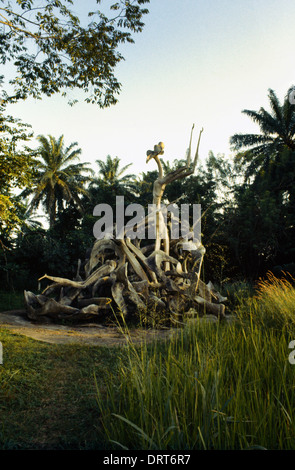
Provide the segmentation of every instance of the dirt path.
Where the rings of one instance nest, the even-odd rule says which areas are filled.
[[[121,331],[119,327],[110,327],[92,323],[74,326],[70,326],[54,324],[36,324],[30,321],[26,318],[24,310],[14,310],[10,311],[0,312],[0,328],[6,328],[15,333],[23,335],[40,341],[57,344],[81,343],[100,346],[117,346],[127,344],[128,340],[125,334]],[[157,338],[162,339],[168,338],[171,334],[172,330],[165,329],[161,330],[146,330],[138,328],[128,332],[129,338],[134,342],[139,343],[145,340],[151,341]]]
[[[75,344],[80,343],[99,346],[120,346],[128,343],[128,339],[135,343],[139,343],[145,341],[149,342],[158,339],[166,339],[175,333],[176,329],[150,329],[146,330],[142,328],[130,329],[128,332],[128,336],[121,331],[119,327],[113,326],[113,327],[92,323],[80,325],[73,325],[69,326],[56,324],[37,324],[30,321],[26,318],[25,310],[14,310],[10,311],[0,312],[0,328],[7,328],[11,331],[40,341],[57,344]],[[216,317],[209,315],[202,318],[201,320],[213,322],[218,321]],[[225,318],[229,323],[234,318],[230,315]]]

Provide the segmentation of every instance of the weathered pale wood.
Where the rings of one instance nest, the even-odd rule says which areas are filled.
[[[36,321],[47,316],[57,320],[67,318],[84,319],[89,317],[101,320],[115,310],[120,310],[126,318],[130,312],[144,310],[148,316],[152,308],[172,316],[173,321],[188,310],[198,311],[200,315],[209,313],[223,319],[225,313],[225,298],[219,293],[211,282],[206,284],[200,277],[203,259],[206,251],[202,244],[197,244],[185,238],[171,239],[171,225],[165,225],[161,206],[162,198],[166,185],[174,181],[188,177],[194,173],[198,159],[199,147],[202,129],[200,133],[195,158],[191,160],[191,150],[193,127],[191,131],[188,151],[185,165],[164,175],[160,157],[164,152],[164,143],[160,143],[147,152],[147,162],[154,159],[158,167],[159,174],[153,185],[153,202],[156,213],[155,221],[156,235],[155,241],[141,248],[141,240],[129,238],[126,230],[122,239],[107,238],[95,241],[83,270],[81,270],[82,262],[78,259],[77,270],[73,279],[47,275],[42,276],[39,281],[46,280],[52,282],[38,296],[26,290],[24,294],[27,315],[29,319]],[[146,217],[138,224],[146,227],[151,221]]]

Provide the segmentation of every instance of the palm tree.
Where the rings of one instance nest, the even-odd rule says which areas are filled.
[[[271,112],[266,111],[262,106],[259,111],[245,110],[241,111],[250,117],[253,121],[259,125],[261,132],[260,134],[235,134],[229,139],[233,150],[239,151],[235,161],[240,161],[248,166],[246,176],[251,176],[263,168],[268,169],[270,163],[275,161],[277,157],[284,149],[295,150],[295,105],[291,104],[289,100],[289,96],[294,87],[291,87],[284,99],[283,105],[281,104],[275,92],[270,88],[268,96],[270,102]]]
[[[76,147],[78,143],[72,143],[65,148],[63,135],[57,139],[51,136],[47,138],[43,135],[39,135],[38,139],[40,143],[39,152],[39,159],[37,169],[37,176],[32,189],[27,190],[25,195],[33,193],[33,197],[30,203],[30,211],[37,209],[41,201],[49,216],[49,224],[51,229],[55,223],[57,208],[62,209],[64,201],[74,201],[78,208],[80,213],[83,213],[83,209],[79,195],[86,194],[85,184],[91,180],[85,173],[93,173],[91,169],[87,167],[87,163],[72,163],[78,159],[81,153],[81,149]]]
[[[133,164],[131,163],[120,168],[120,158],[117,157],[113,158],[108,154],[106,161],[100,160],[96,160],[98,167],[98,176],[92,179],[92,181],[89,186],[89,191],[91,199],[97,203],[107,201],[110,205],[114,205],[116,202],[116,195],[124,196],[128,199],[133,198],[135,191],[135,175],[131,174],[124,174],[128,168]]]
[[[128,187],[132,184],[130,180],[135,178],[135,175],[131,174],[123,175],[123,173],[133,164],[131,163],[126,165],[122,168],[120,168],[120,162],[121,160],[117,157],[113,158],[109,155],[108,155],[105,162],[101,160],[95,160],[99,168],[99,173],[98,171],[99,176],[98,181],[102,181],[106,185],[110,187],[114,187],[115,188],[122,185]]]

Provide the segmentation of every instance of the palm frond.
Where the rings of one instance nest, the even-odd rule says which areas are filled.
[[[57,207],[63,208],[63,201],[71,202],[71,200],[77,203],[80,211],[81,205],[78,194],[85,193],[85,184],[90,181],[89,175],[93,174],[93,170],[87,167],[87,163],[72,163],[78,159],[81,153],[81,149],[77,147],[78,143],[74,142],[65,148],[63,135],[57,139],[50,135],[47,137],[41,134],[38,138],[40,145],[38,151],[39,160],[37,166],[37,173],[34,186],[31,192],[33,195],[30,205],[30,209],[37,208],[41,201],[49,216],[51,227],[55,220]]]

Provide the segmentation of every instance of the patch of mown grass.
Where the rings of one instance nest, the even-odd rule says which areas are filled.
[[[3,365],[0,365],[0,449],[101,449],[105,447],[106,443],[99,427],[99,416],[96,399],[94,379],[94,370],[103,393],[103,379],[111,369],[115,375],[117,360],[121,353],[115,348],[101,348],[82,345],[52,345],[30,339],[10,332],[4,329],[0,329],[0,340],[3,346]]]

